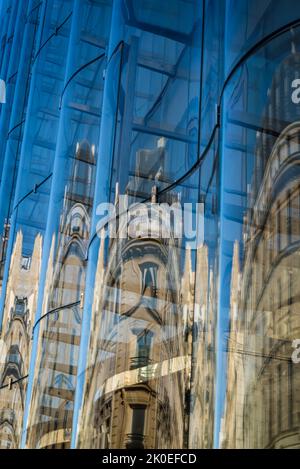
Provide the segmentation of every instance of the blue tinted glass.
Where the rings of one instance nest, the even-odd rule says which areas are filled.
[[[299,296],[300,176],[299,172],[300,72],[299,2],[284,0],[0,0],[0,448],[182,449],[187,448],[299,448]]]

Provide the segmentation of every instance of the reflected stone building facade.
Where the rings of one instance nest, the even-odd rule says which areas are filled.
[[[298,298],[299,258],[300,212],[299,157],[300,147],[300,122],[296,121],[282,129],[288,119],[292,103],[284,98],[284,87],[291,82],[293,70],[298,67],[299,55],[294,52],[276,71],[269,93],[269,104],[264,126],[273,125],[273,132],[258,133],[251,207],[244,219],[243,247],[244,251],[242,262],[240,266],[239,244],[235,243],[231,277],[230,326],[228,345],[228,373],[225,415],[222,428],[223,446],[233,448],[296,448],[300,447],[299,428],[299,402],[297,397],[300,381],[300,369],[292,360],[291,352],[293,340],[299,335]]]
[[[138,0],[1,0],[0,5],[0,83],[5,83],[5,102],[0,103],[0,447],[46,449],[88,448],[101,449],[300,448],[300,365],[292,358],[294,339],[300,339],[299,303],[300,179],[300,109],[298,84],[300,80],[300,4],[291,0]]]
[[[188,334],[189,310],[193,304],[193,298],[189,298],[189,284],[184,280],[192,274],[188,253],[183,283],[186,293],[182,293],[180,274],[180,243],[171,230],[171,239],[163,239],[160,234],[164,229],[165,220],[158,206],[153,210],[151,203],[156,204],[156,186],[152,186],[152,202],[144,206],[138,204],[129,210],[129,222],[120,217],[116,225],[117,237],[105,244],[104,237],[100,245],[94,294],[92,323],[94,327],[89,346],[89,356],[88,375],[85,392],[86,397],[83,405],[81,428],[90,430],[79,431],[79,447],[106,448],[174,448],[183,446],[186,429],[185,395],[188,383],[190,363]],[[142,158],[151,156],[151,165],[155,172],[160,168],[160,178],[164,178],[162,166],[163,148],[157,150],[137,153],[135,176],[127,186],[127,198],[133,189],[138,193],[145,192],[147,187],[141,176]],[[115,205],[118,209],[119,199],[117,184]],[[109,259],[105,254],[109,250]]]
[[[80,337],[82,301],[81,297],[83,289],[86,264],[85,258],[90,228],[90,219],[93,197],[93,184],[95,160],[95,149],[90,147],[87,141],[76,145],[76,152],[70,175],[70,179],[66,185],[57,247],[53,236],[47,272],[47,279],[44,309],[48,327],[42,330],[40,352],[37,357],[37,363],[40,363],[39,373],[37,377],[38,389],[43,389],[42,398],[39,392],[32,397],[32,407],[33,423],[29,436],[28,445],[40,448],[57,449],[69,448],[72,423],[73,407]],[[53,258],[54,249],[56,249],[56,263]]]
[[[1,449],[10,448],[18,448],[20,441],[23,411],[25,403],[26,381],[21,379],[28,373],[31,347],[31,340],[34,317],[37,301],[37,295],[42,253],[42,240],[40,235],[36,238],[32,257],[22,257],[22,233],[18,231],[12,255],[4,312],[4,323],[6,327],[2,329],[1,338],[2,343],[1,358],[1,386],[3,390],[1,394],[0,433],[0,445]]]

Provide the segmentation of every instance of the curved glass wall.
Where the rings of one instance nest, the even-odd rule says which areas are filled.
[[[203,216],[202,222],[203,226],[196,253],[194,284],[194,296],[192,310],[193,314],[191,323],[192,337],[192,356],[190,382],[190,395],[188,441],[188,448],[212,448],[214,444],[214,430],[217,366],[217,332],[216,325],[218,321],[218,274],[219,252],[218,247],[220,194],[218,188],[219,180],[218,176],[219,170],[219,145],[217,133],[204,160],[199,169],[200,174],[198,202],[202,204],[201,209]]]
[[[1,109],[0,124],[0,173],[2,175],[4,148],[6,144],[6,138],[9,128],[10,116],[14,98],[14,94],[18,71],[18,64],[19,66],[21,48],[20,46],[22,35],[24,34],[25,22],[27,14],[28,2],[27,0],[23,2],[15,2],[13,3],[16,14],[11,14],[11,30],[9,34],[9,38],[7,40],[11,46],[6,48],[6,55],[3,54],[3,58],[7,59],[5,65],[3,62],[0,72],[0,78],[5,81],[6,85],[5,94],[5,101],[7,105]]]
[[[37,378],[32,396],[32,402],[29,419],[29,427],[27,431],[27,447],[38,449],[63,449],[69,447],[72,426],[73,406],[80,339],[81,319],[81,311],[79,301],[67,306],[50,310],[35,324],[34,331],[39,330],[38,352],[35,358],[37,365]]]
[[[118,2],[114,3],[114,13],[111,31],[109,73],[114,66],[119,82],[112,85],[108,93],[113,93],[113,87],[117,86],[116,91],[110,96],[117,101],[111,105],[116,107],[114,113],[116,120],[113,129],[113,139],[111,151],[106,157],[112,159],[111,185],[111,200],[114,201],[116,184],[120,193],[139,200],[150,197],[152,185],[156,185],[158,189],[164,188],[184,174],[196,162],[199,125],[198,119],[199,109],[201,23],[201,11],[199,2],[174,1],[171,9],[169,3],[156,1]]]
[[[162,205],[169,207],[170,199],[179,212],[173,216],[180,217],[179,198],[182,204],[188,201],[190,210],[197,201],[199,172],[197,171],[181,185],[146,204],[138,204],[129,211],[130,222],[127,228],[131,234],[121,239],[95,241],[98,250],[93,290],[91,322],[91,331],[88,350],[86,376],[82,410],[79,425],[78,447],[107,448],[176,448],[187,445],[188,412],[190,388],[191,346],[195,273],[196,248],[192,250],[190,243],[197,244],[197,233],[190,233],[190,238],[180,238],[174,225],[170,231],[170,237],[161,238],[160,229],[169,229]],[[121,216],[118,230],[124,230],[124,221]],[[147,232],[147,218],[151,228],[152,237]],[[140,231],[137,239],[135,230]],[[175,222],[181,223],[178,217]]]
[[[8,2],[4,8],[6,8],[6,13],[4,21],[4,29],[2,39],[2,44],[5,44],[5,47],[3,47],[1,60],[0,75],[2,80],[7,80],[8,76],[8,72],[12,47],[13,41],[15,35],[14,33],[14,29],[18,13],[18,6],[17,2],[10,1],[12,2]]]
[[[22,379],[28,375],[31,346],[31,333],[34,320],[37,302],[37,293],[40,274],[42,251],[42,241],[43,219],[40,214],[44,212],[47,201],[47,182],[37,188],[36,192],[31,194],[19,204],[15,214],[17,220],[13,237],[12,233],[13,250],[10,258],[9,273],[7,284],[3,314],[3,325],[1,333],[1,386],[6,391],[1,391],[1,405],[6,410],[1,415],[0,425],[3,430],[1,438],[7,433],[7,424],[10,429],[9,434],[12,447],[20,447],[23,413],[25,405],[25,394],[27,386],[27,380]],[[11,383],[16,381],[21,382],[11,390]],[[19,401],[11,400],[15,394]],[[8,425],[7,421],[7,414],[11,413]],[[30,223],[26,216],[30,212]]]
[[[2,23],[1,34],[0,32],[1,46],[1,56],[0,63],[1,67],[4,60],[6,47],[7,33],[8,28],[11,15],[11,9],[12,1],[10,0],[3,0],[5,1],[1,2],[0,9]]]
[[[202,4],[203,18],[201,60],[202,74],[200,92],[199,91],[201,107],[200,130],[199,141],[200,149],[199,153],[201,154],[211,145],[211,137],[215,130],[218,123],[218,109],[219,101],[224,81],[224,38],[225,22],[219,20],[225,16],[225,2],[217,0],[207,0]]]
[[[100,145],[108,162],[104,177],[100,159],[96,186],[101,185],[96,197],[96,213],[94,219],[94,229],[99,218],[97,204],[111,200],[115,209],[122,213],[124,196],[127,202],[149,200],[148,204],[136,206],[131,214],[130,229],[144,232],[143,219],[154,202],[156,206],[152,229],[156,232],[153,239],[142,233],[141,240],[129,235],[119,239],[120,233],[128,230],[127,221],[121,218],[116,222],[117,238],[101,241],[94,235],[89,250],[89,268],[87,290],[88,314],[83,335],[90,338],[82,344],[82,352],[86,357],[86,371],[79,369],[79,387],[78,398],[83,404],[78,421],[79,429],[78,443],[79,447],[126,448],[182,447],[187,444],[187,414],[191,353],[190,322],[193,285],[190,285],[195,255],[171,228],[170,238],[160,239],[158,230],[167,223],[159,209],[160,203],[169,206],[187,200],[197,202],[198,170],[181,186],[166,192],[167,187],[191,168],[197,160],[199,100],[197,93],[200,81],[201,12],[195,2],[175,1],[171,10],[165,2],[130,2],[116,1],[114,5],[106,80],[104,114]],[[186,306],[182,304],[183,287],[186,281],[188,286]],[[109,180],[103,187],[101,181],[108,176]],[[175,398],[169,399],[172,391]]]
[[[0,189],[1,270],[0,413],[0,447],[69,448],[297,448],[300,434],[299,361],[300,326],[298,321],[300,208],[299,140],[300,104],[300,7],[293,1],[263,0],[67,0],[14,2],[6,0],[1,3],[0,52],[0,79],[7,79],[7,107],[0,106],[0,136],[0,154],[2,169]]]
[[[220,287],[220,345],[224,355],[220,359],[227,367],[224,387],[220,385],[219,398],[226,403],[220,407],[223,417],[219,444],[224,447],[289,448],[298,447],[299,433],[299,366],[293,360],[293,342],[299,335],[298,299],[299,295],[299,164],[299,126],[300,108],[294,101],[293,81],[299,77],[299,48],[300,28],[294,28],[289,32],[281,35],[259,49],[239,68],[226,88],[223,105],[224,113],[222,174],[221,189],[223,196],[221,212],[222,234],[220,250],[221,259],[220,284],[227,289]]]
[[[283,27],[295,25],[299,19],[300,15],[300,4],[291,0],[284,1],[268,0],[245,0],[241,1],[237,0],[230,0],[225,2],[226,27],[225,30],[225,69],[227,74],[234,64],[246,53],[254,46],[268,36],[272,37],[273,33]]]
[[[34,380],[28,422],[26,446],[38,448],[65,448],[69,446],[72,426],[73,406],[76,383],[78,354],[80,342],[82,315],[83,294],[85,283],[87,249],[89,240],[95,181],[95,170],[99,152],[98,148],[104,78],[104,71],[106,63],[105,49],[109,29],[111,1],[75,2],[73,11],[65,83],[60,98],[60,106],[61,110],[45,240],[39,303],[34,332],[35,355],[34,362]]]
[[[17,125],[10,132],[10,145],[6,157],[12,156],[10,163],[14,171],[6,181],[7,185],[6,204],[5,224],[6,234],[6,251],[1,302],[3,316],[1,338],[7,351],[1,376],[2,381],[5,385],[11,378],[12,368],[16,379],[20,379],[28,374],[32,347],[31,336],[36,314],[41,268],[43,241],[46,223],[57,130],[59,98],[63,83],[63,65],[68,39],[68,24],[70,12],[63,11],[70,2],[45,2],[40,6],[31,4],[28,14],[28,25],[26,38],[30,38],[29,49],[23,56],[22,71],[29,72],[32,63],[32,77],[18,96],[15,106],[13,117],[22,119],[26,115],[25,122],[17,121]],[[14,441],[20,446],[25,402],[26,382],[23,386],[22,400],[14,427],[15,434]],[[57,16],[60,3],[65,4],[61,11],[62,18]],[[36,26],[37,14],[43,19]],[[6,393],[7,398],[12,393]]]
[[[0,286],[2,286],[7,247],[11,223],[11,217],[13,209],[15,186],[15,181],[17,176],[22,142],[28,97],[29,93],[31,77],[32,62],[36,47],[38,26],[41,12],[41,4],[36,0],[32,0],[28,3],[25,17],[22,22],[20,17],[20,26],[14,40],[17,41],[11,58],[12,68],[10,76],[6,88],[6,95],[7,101],[1,116],[1,156],[3,159],[3,169],[1,178],[0,191],[1,204],[0,209],[1,249],[0,272]],[[23,39],[22,46],[20,46],[21,38]],[[22,5],[27,5],[25,1]]]

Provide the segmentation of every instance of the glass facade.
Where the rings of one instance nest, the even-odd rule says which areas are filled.
[[[0,95],[0,448],[62,449],[67,448],[121,449],[224,448],[300,448],[300,322],[298,309],[300,286],[300,4],[289,0],[0,0],[0,85],[6,89]]]

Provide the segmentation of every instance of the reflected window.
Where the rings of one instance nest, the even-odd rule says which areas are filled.
[[[142,294],[145,295],[145,294],[152,297],[155,297],[157,293],[157,276],[158,268],[157,264],[151,262],[147,262],[145,263],[144,263],[139,266],[141,270],[142,278]]]
[[[24,316],[26,312],[27,306],[27,298],[19,298],[17,297],[15,301],[15,305],[14,314],[18,316]]]
[[[31,261],[31,257],[29,256],[22,256],[21,263],[21,269],[28,270],[30,269]]]
[[[134,406],[132,409],[132,433],[136,433],[142,435],[143,435],[145,422],[145,417],[146,407],[144,406]]]
[[[12,363],[13,363],[20,367],[22,366],[22,358],[19,349],[17,345],[12,345],[9,350],[9,352],[6,361],[7,364]]]
[[[146,412],[146,406],[142,405],[131,405],[132,413],[132,417],[131,434],[127,435],[127,439],[126,448],[129,449],[134,449],[132,448],[140,449],[144,449],[144,432]]]
[[[137,335],[136,348],[136,356],[132,358],[131,363],[131,369],[139,368],[148,365],[150,361],[151,350],[153,339],[153,335],[152,331],[146,330],[148,331],[141,331],[136,329],[132,332]]]

